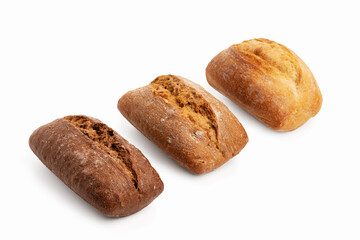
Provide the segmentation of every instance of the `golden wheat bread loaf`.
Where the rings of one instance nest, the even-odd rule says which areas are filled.
[[[41,127],[34,131],[29,140],[29,144],[32,150],[46,166],[70,188],[82,198],[105,215],[112,217],[120,217],[132,214],[142,209],[152,202],[163,190],[163,184],[158,174],[145,157],[138,149],[129,143],[111,128],[94,118],[81,115],[69,116],[56,120]]]
[[[210,85],[229,98],[266,125],[274,130],[287,131],[296,129],[318,113],[321,107],[322,101],[322,96],[317,83],[312,73],[305,63],[292,51],[286,47],[276,42],[265,39],[252,39],[241,43],[233,45],[221,52],[211,60],[206,69],[206,76]]]
[[[193,173],[198,174],[206,173],[215,169],[239,153],[249,140],[244,129],[238,120],[223,103],[218,100],[200,86],[180,76],[168,75],[164,75],[158,77],[148,85],[134,90],[127,93],[118,100],[118,108],[125,118],[147,137],[179,164]]]

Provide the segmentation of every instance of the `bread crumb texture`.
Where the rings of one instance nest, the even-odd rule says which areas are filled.
[[[159,96],[164,99],[164,101],[172,106],[178,110],[180,114],[193,123],[199,131],[196,133],[201,134],[203,131],[209,139],[212,146],[219,150],[219,146],[217,134],[218,127],[217,125],[216,116],[209,103],[194,89],[185,84],[182,80],[175,76],[171,75],[164,75],[156,78],[149,86],[153,89],[153,93],[155,96]]]
[[[95,145],[106,153],[111,156],[114,161],[115,165],[129,176],[133,183],[135,188],[139,191],[137,174],[133,168],[132,163],[130,159],[130,154],[124,145],[119,142],[118,138],[114,135],[114,130],[109,127],[105,124],[100,122],[95,122],[89,118],[85,116],[68,116],[63,118],[81,131],[85,135],[91,140],[92,140]]]

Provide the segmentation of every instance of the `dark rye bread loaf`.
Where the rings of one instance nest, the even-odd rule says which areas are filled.
[[[111,128],[94,118],[78,115],[80,116],[68,116],[54,121],[39,128],[31,135],[29,143],[32,150],[47,167],[78,195],[105,215],[112,217],[120,217],[129,215],[142,209],[154,200],[163,190],[163,184],[158,174],[145,157],[138,149],[129,143]]]
[[[241,151],[248,141],[247,135],[243,127],[237,119],[223,103],[218,100],[200,86],[180,76],[168,75],[164,75],[157,78],[147,86],[130,91],[120,98],[118,104],[118,108],[123,115],[140,131],[183,167],[196,174],[202,174],[216,169]]]

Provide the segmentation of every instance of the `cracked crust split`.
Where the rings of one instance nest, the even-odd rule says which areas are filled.
[[[137,175],[134,169],[133,169],[129,151],[126,149],[124,145],[117,141],[114,135],[114,131],[103,123],[96,123],[89,118],[82,116],[68,116],[64,118],[66,120],[77,128],[97,145],[101,149],[111,156],[114,161],[116,166],[121,170],[124,170],[129,176],[131,178],[135,188],[140,191],[138,184],[138,180]]]

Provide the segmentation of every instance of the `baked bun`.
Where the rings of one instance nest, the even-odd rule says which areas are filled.
[[[313,74],[303,61],[292,51],[286,47],[276,42],[265,39],[252,39],[241,43],[233,45],[221,52],[211,60],[206,69],[206,77],[210,85],[226,96],[269,127],[275,130],[282,131],[289,131],[298,128],[310,118],[316,115],[320,110],[322,102],[322,95]]]
[[[200,86],[180,76],[168,75],[164,75],[158,77],[148,85],[131,91],[127,93],[118,100],[118,108],[125,118],[147,137],[179,164],[191,172],[197,174],[203,174],[218,168],[241,151],[248,141],[247,135],[242,125],[238,120],[223,103],[218,100]]]
[[[59,178],[78,195],[105,215],[111,217],[121,217],[136,213],[148,205],[163,191],[164,185],[158,174],[144,155],[134,146],[105,124],[94,118],[82,115],[75,115],[58,119],[41,127],[34,131],[29,140],[30,147],[37,157]]]

